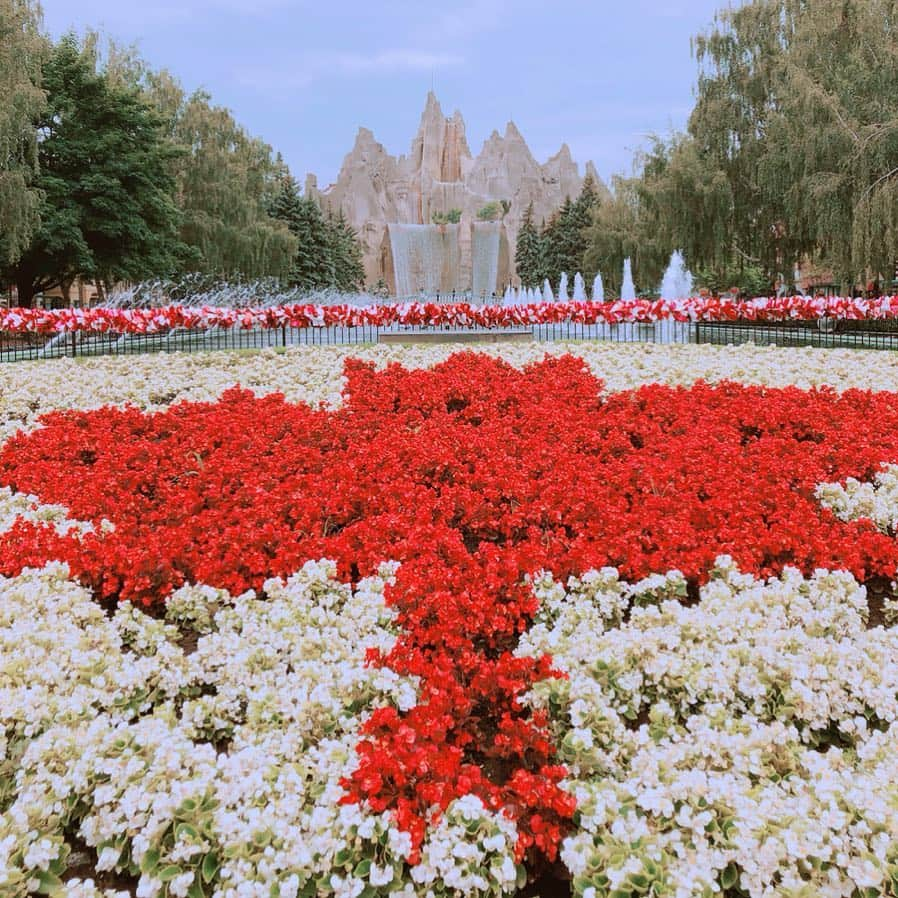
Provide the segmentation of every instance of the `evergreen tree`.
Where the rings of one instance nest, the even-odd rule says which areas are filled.
[[[0,0],[0,145],[0,266],[7,266],[15,262],[27,246],[38,224],[41,195],[36,183],[37,165],[37,133],[33,124],[45,106],[45,96],[40,87],[41,63],[47,49],[45,40],[40,32],[40,14],[38,4],[29,0]]]
[[[575,227],[581,232],[588,228],[592,223],[592,214],[599,201],[597,186],[592,174],[587,174],[584,180],[580,195],[574,204],[573,215]]]
[[[533,203],[531,202],[526,211],[518,234],[515,258],[516,271],[522,286],[530,288],[540,284],[543,264],[541,238],[533,220]]]
[[[585,248],[585,239],[580,226],[576,204],[568,196],[557,214],[552,220],[544,235],[546,276],[552,284],[558,284],[562,273],[566,273],[571,277],[583,267],[583,256]]]
[[[328,245],[329,255],[333,265],[334,275],[333,288],[343,292],[351,292],[359,290],[363,285],[365,276],[362,250],[355,231],[349,224],[341,210],[337,217],[328,216]]]
[[[574,201],[568,196],[560,209],[552,218],[542,234],[543,263],[541,269],[542,277],[549,279],[552,284],[558,283],[563,272],[572,278],[577,272],[590,272],[587,262],[587,250],[589,246],[589,230],[593,222],[593,216],[599,202],[599,196],[595,179],[590,175],[586,175],[579,197]]]
[[[313,290],[334,286],[337,278],[336,268],[332,254],[333,238],[329,226],[316,202],[307,197],[301,197],[298,185],[292,176],[286,174],[281,180],[280,187],[269,207],[271,216],[285,224],[294,238],[296,249],[287,278],[291,285]]]
[[[177,238],[178,214],[173,198],[175,186],[171,173],[173,152],[161,136],[159,119],[132,89],[114,85],[96,71],[94,57],[71,35],[62,39],[48,54],[41,75],[47,95],[47,106],[37,119],[39,172],[34,184],[43,194],[40,225],[25,253],[2,270],[3,278],[17,285],[20,304],[30,305],[35,294],[83,277],[106,285],[170,273],[177,262],[180,245]]]
[[[558,254],[560,239],[559,232],[561,227],[560,223],[561,209],[552,214],[547,223],[545,223],[540,233],[541,264],[540,269],[541,281],[548,278],[552,284],[557,284],[561,269]],[[566,202],[570,202],[569,197]]]

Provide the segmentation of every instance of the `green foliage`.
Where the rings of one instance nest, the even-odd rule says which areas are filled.
[[[108,285],[120,281],[132,281],[173,271],[182,248],[177,238],[178,212],[173,199],[175,185],[172,173],[175,151],[163,140],[159,117],[142,101],[134,89],[115,85],[96,69],[95,56],[71,35],[63,38],[46,57],[41,75],[47,95],[47,106],[37,119],[39,173],[33,182],[43,195],[40,225],[26,251],[2,272],[5,279],[18,285],[20,303],[28,305],[35,294],[83,277]]]
[[[515,258],[515,267],[522,286],[527,287],[536,287],[543,281],[543,250],[541,238],[533,220],[533,203],[531,202],[526,211],[518,234]]]
[[[696,54],[701,66],[696,106],[688,127],[706,175],[724,178],[731,192],[731,207],[723,225],[728,238],[721,244],[757,261],[767,271],[788,270],[805,256],[833,270],[839,280],[850,281],[864,272],[891,273],[898,254],[898,38],[898,8],[892,0],[757,0],[721,13],[714,27],[695,41]]]
[[[324,216],[316,202],[308,197],[302,197],[295,179],[286,173],[281,179],[279,187],[269,207],[270,215],[278,221],[284,223],[295,241],[296,251],[289,273],[285,278],[291,285],[309,289],[331,288],[347,292],[361,288],[364,278],[361,247],[356,234],[342,214]]]
[[[587,277],[594,276],[596,269],[590,267],[587,252],[590,242],[589,231],[599,204],[597,185],[591,175],[586,176],[580,195],[575,202],[568,196],[558,213],[554,216],[542,234],[543,250],[542,276],[557,284],[563,272],[572,277],[577,272],[585,272]]]
[[[110,42],[106,50],[105,69],[112,80],[138,88],[146,101],[164,120],[167,139],[178,152],[173,170],[177,183],[177,196],[182,215],[181,237],[189,249],[181,264],[181,272],[195,272],[229,280],[288,277],[296,250],[295,239],[281,222],[269,216],[269,208],[286,168],[281,160],[273,156],[270,146],[248,134],[236,121],[229,110],[214,105],[209,94],[202,91],[187,96],[179,82],[168,71],[153,71],[134,48],[121,48]],[[99,37],[94,34],[88,38],[99,47]]]
[[[593,223],[587,232],[587,246],[584,256],[586,272],[601,271],[608,296],[619,294],[622,284],[623,265],[626,258],[632,259],[634,283],[651,288],[660,283],[670,252],[666,242],[655,229],[655,220],[645,200],[642,183],[639,178],[617,178],[612,181],[612,196],[600,201],[595,209]]]
[[[362,289],[365,275],[361,247],[356,233],[346,220],[341,209],[338,217],[329,216],[327,221],[328,251],[334,273],[333,288],[343,292],[349,292]]]
[[[432,216],[432,222],[437,225],[456,224],[460,222],[462,214],[462,210],[454,208],[446,212],[434,212]]]
[[[706,288],[714,294],[719,295],[727,292],[735,286],[741,294],[749,297],[766,296],[772,293],[772,284],[770,279],[761,267],[746,263],[741,265],[734,264],[700,268],[695,272],[694,283],[697,288]]]
[[[37,170],[37,134],[33,124],[45,107],[45,96],[40,87],[42,61],[47,49],[46,42],[39,30],[40,12],[37,3],[30,0],[0,0],[0,136],[0,266],[14,263],[28,244],[38,224],[41,194],[35,182]]]
[[[247,278],[288,276],[296,250],[296,243],[287,229],[269,216],[268,209],[283,168],[273,159],[270,147],[258,139],[250,137],[236,122],[228,110],[212,105],[210,96],[199,91],[179,104],[172,122],[172,143],[183,151],[177,173],[179,200],[183,215],[182,238],[195,251],[186,268],[227,277],[240,276]]]
[[[481,221],[497,221],[501,216],[501,205],[496,201],[491,201],[481,208],[477,214],[477,219]]]

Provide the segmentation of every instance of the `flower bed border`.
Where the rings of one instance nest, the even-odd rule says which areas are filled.
[[[841,320],[898,320],[898,295],[869,299],[842,297],[791,297],[744,300],[694,298],[685,300],[619,300],[608,303],[586,302],[563,302],[508,306],[477,306],[466,303],[416,302],[370,306],[297,304],[280,306],[239,308],[171,306],[145,309],[106,308],[46,310],[15,308],[0,311],[0,332],[8,334],[36,334],[88,333],[145,334],[162,333],[171,329],[198,330],[213,328],[262,329],[330,327],[446,326],[500,328],[560,323],[595,324],[652,323],[663,321],[692,322],[762,322],[813,321],[829,318]]]

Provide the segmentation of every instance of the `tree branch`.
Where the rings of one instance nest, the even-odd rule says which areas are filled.
[[[865,189],[865,190],[855,204],[854,209],[856,210],[865,199],[883,182],[897,175],[898,175],[898,167],[896,167],[879,178]]]

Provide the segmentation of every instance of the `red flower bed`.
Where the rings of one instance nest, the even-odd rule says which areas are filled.
[[[346,785],[348,801],[367,799],[375,809],[392,808],[418,844],[428,809],[470,792],[519,821],[521,855],[553,857],[574,803],[556,784],[565,772],[554,764],[544,721],[520,706],[519,697],[537,680],[552,675],[550,659],[515,659],[512,650],[536,609],[524,575],[546,566],[560,577],[611,564],[631,579],[676,567],[700,581],[719,553],[730,553],[744,569],[767,575],[783,566],[848,568],[862,579],[895,574],[897,543],[866,522],[842,523],[813,498],[816,484],[852,476],[867,480],[884,460],[898,460],[898,403],[894,394],[700,385],[687,389],[653,386],[607,397],[579,359],[551,359],[520,372],[501,361],[466,353],[426,372],[349,363],[346,403],[333,413],[233,389],[215,403],[183,404],[150,416],[132,408],[48,414],[37,431],[9,440],[0,453],[0,483],[67,506],[78,520],[113,520],[115,532],[61,537],[50,527],[21,522],[0,538],[0,573],[61,558],[102,600],[130,599],[151,607],[184,581],[205,582],[237,592],[293,571],[309,558],[334,557],[345,577],[361,577],[389,558],[403,563],[388,599],[398,610],[402,636],[388,656],[370,660],[421,677],[419,704],[407,714],[385,707],[369,721],[358,771]]]
[[[0,332],[53,334],[76,333],[153,334],[173,329],[200,330],[211,328],[261,329],[413,325],[417,326],[508,327],[571,322],[587,325],[666,321],[810,321],[829,317],[850,320],[878,320],[898,318],[898,296],[869,299],[795,296],[739,300],[695,297],[683,300],[618,300],[606,303],[570,301],[507,306],[480,306],[461,303],[412,302],[393,305],[332,305],[298,304],[239,308],[178,306],[143,309],[104,308],[51,310],[14,308],[0,311]]]

